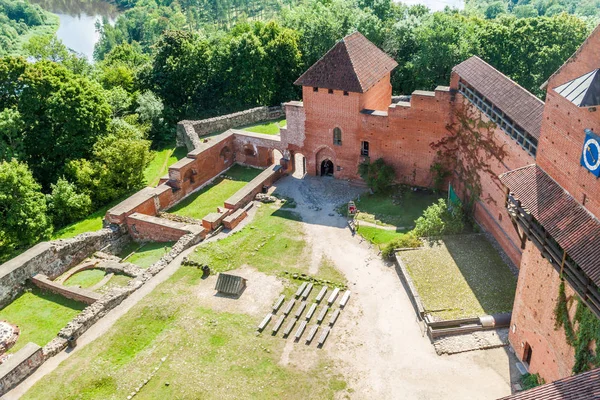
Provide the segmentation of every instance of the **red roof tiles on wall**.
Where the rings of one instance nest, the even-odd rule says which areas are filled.
[[[534,137],[539,140],[540,135],[544,103],[539,99],[505,75],[478,57],[473,56],[453,68],[454,72],[487,98],[496,106]]]
[[[596,400],[600,399],[600,369],[597,369],[562,379],[522,392],[505,397],[498,400]]]
[[[511,171],[500,176],[502,182],[532,215],[559,244],[595,284],[600,286],[600,223],[596,218],[538,166],[533,165]]]

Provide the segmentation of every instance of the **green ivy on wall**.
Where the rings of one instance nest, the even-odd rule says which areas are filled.
[[[576,312],[572,322],[569,316],[568,310],[571,304],[571,300],[567,300],[565,292],[565,283],[562,279],[559,289],[559,293],[556,306],[554,312],[556,320],[555,325],[556,330],[563,326],[566,335],[567,343],[575,349],[575,361],[572,372],[576,374],[587,371],[596,367],[600,366],[600,321],[586,305],[581,299],[577,298],[578,302]],[[591,346],[595,341],[595,351],[591,351]]]

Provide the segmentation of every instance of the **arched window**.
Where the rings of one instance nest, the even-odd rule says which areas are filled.
[[[341,146],[342,144],[342,132],[340,128],[336,127],[333,131],[333,144],[336,145]]]

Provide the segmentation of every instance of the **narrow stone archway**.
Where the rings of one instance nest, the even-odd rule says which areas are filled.
[[[321,162],[321,176],[333,176],[334,168],[333,162],[328,159],[326,159]]]

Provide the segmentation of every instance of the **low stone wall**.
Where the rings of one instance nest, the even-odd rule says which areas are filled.
[[[70,239],[42,242],[16,257],[0,265],[0,307],[6,306],[21,292],[27,280],[40,273],[54,279],[95,252],[110,245],[116,251],[131,239],[120,227],[112,226],[95,232],[87,232]]]
[[[66,298],[85,303],[89,305],[100,299],[101,295],[93,291],[81,288],[75,286],[71,287],[65,286],[59,283],[55,283],[43,274],[36,274],[31,280],[33,284],[41,289],[49,291],[60,295]]]
[[[141,241],[169,242],[178,240],[183,236],[189,233],[201,234],[203,238],[205,234],[203,227],[195,224],[188,224],[175,221],[169,219],[136,213],[127,216],[127,223],[131,236],[135,239]]]
[[[44,362],[43,352],[40,346],[30,342],[17,352],[9,359],[0,366],[0,396],[2,396],[28,376]]]
[[[251,201],[256,195],[262,191],[263,186],[269,186],[283,175],[284,170],[281,165],[271,165],[227,200],[226,200],[224,204],[226,208],[234,211],[243,207]]]
[[[235,113],[207,119],[194,121],[186,120],[179,122],[177,128],[177,146],[186,146],[189,151],[199,147],[200,141],[199,137],[212,133],[225,131],[232,128],[248,125],[263,121],[280,118],[285,115],[282,107],[279,106],[275,107],[259,107]]]
[[[94,303],[87,307],[63,328],[54,339],[43,348],[44,359],[50,358],[66,348],[68,339],[72,337],[77,338],[83,334],[90,327],[107,313],[122,302],[126,298],[146,283],[151,278],[161,271],[178,256],[185,250],[198,243],[203,239],[202,235],[198,233],[190,233],[181,237],[173,247],[170,252],[165,255],[158,261],[135,278],[131,280],[127,286],[114,288]]]

